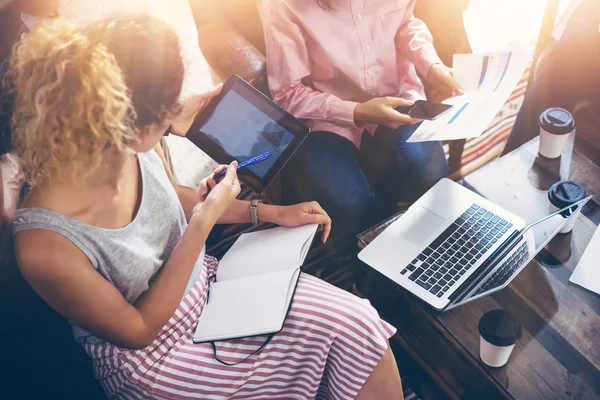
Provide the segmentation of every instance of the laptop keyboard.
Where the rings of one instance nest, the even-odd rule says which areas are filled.
[[[472,296],[476,296],[493,288],[503,285],[507,281],[529,256],[527,242],[524,242],[510,257],[508,260],[503,263],[501,267],[496,270],[482,285]]]
[[[399,272],[403,275],[407,275],[409,279],[439,298],[443,296],[452,286],[461,277],[511,228],[512,224],[477,204],[473,204],[459,217],[407,266]]]

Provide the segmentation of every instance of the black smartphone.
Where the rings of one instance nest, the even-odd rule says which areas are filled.
[[[449,111],[455,106],[447,104],[420,100],[414,102],[413,106],[406,106],[394,108],[400,113],[408,115],[413,118],[425,120],[435,120]]]

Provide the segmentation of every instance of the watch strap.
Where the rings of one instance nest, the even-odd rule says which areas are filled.
[[[256,226],[259,224],[258,211],[258,206],[261,202],[261,201],[257,199],[253,199],[251,202],[250,210],[250,214],[252,226]]]

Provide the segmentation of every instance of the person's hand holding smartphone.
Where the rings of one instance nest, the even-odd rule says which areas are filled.
[[[398,112],[396,108],[413,106],[412,102],[400,98],[390,97],[382,97],[380,98],[375,98],[357,105],[354,110],[354,120],[356,125],[360,127],[368,123],[386,126],[390,128],[395,129],[403,125],[417,124],[421,120],[409,117],[406,113]]]
[[[412,118],[423,120],[434,120],[440,117],[449,111],[455,106],[447,104],[428,101],[420,100],[409,106],[403,106],[395,108],[395,110],[402,114],[408,115]]]

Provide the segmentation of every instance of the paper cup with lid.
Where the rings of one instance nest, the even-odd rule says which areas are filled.
[[[487,365],[491,367],[503,367],[507,362],[517,341],[522,335],[522,326],[510,312],[500,309],[487,312],[479,321],[480,345],[480,359]]]
[[[541,114],[539,119],[540,131],[539,152],[544,158],[554,159],[560,157],[570,134],[575,131],[575,120],[569,111],[556,107],[548,109]]]
[[[582,186],[576,182],[572,181],[568,181],[560,181],[554,184],[548,191],[549,209],[550,213],[551,213],[569,206],[585,198],[586,194]],[[565,226],[561,229],[560,233],[569,233],[573,228],[580,212],[579,208],[576,213]]]

